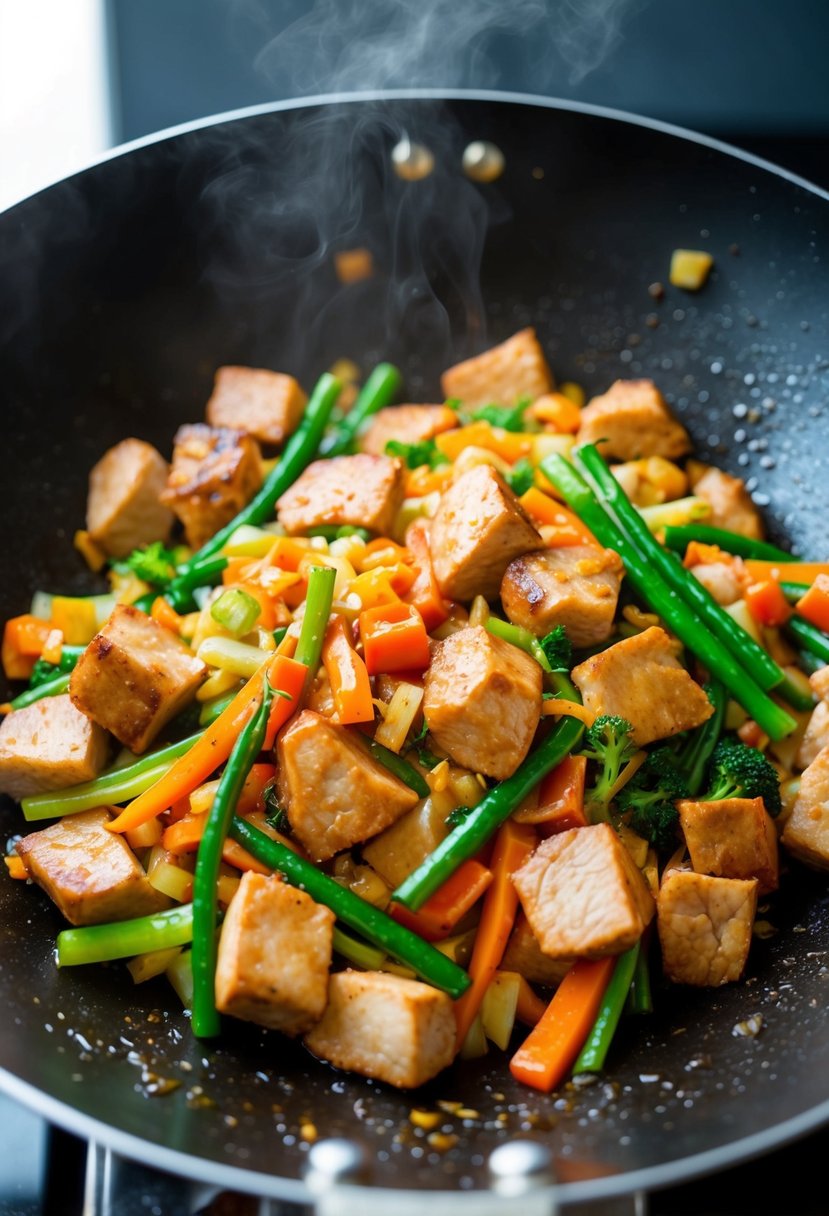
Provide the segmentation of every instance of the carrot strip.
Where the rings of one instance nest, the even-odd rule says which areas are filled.
[[[548,544],[552,546],[600,545],[596,538],[574,513],[538,488],[533,485],[519,499],[522,506],[536,523],[556,530],[552,533],[547,532]]]
[[[747,559],[744,564],[752,580],[757,581],[763,581],[769,578],[773,578],[779,581],[788,581],[812,584],[819,575],[829,575],[829,563],[813,562],[778,562],[766,560]]]
[[[410,929],[428,941],[439,941],[449,936],[456,924],[487,890],[493,879],[493,872],[476,860],[469,859],[428,899],[416,913],[394,902],[387,911],[399,923]]]
[[[486,894],[468,971],[473,984],[454,1004],[457,1033],[456,1045],[460,1048],[479,1009],[485,993],[502,958],[514,921],[518,904],[518,897],[512,882],[512,875],[524,862],[535,846],[536,836],[532,828],[507,819],[500,829],[496,838],[491,863],[493,880]]]
[[[178,635],[181,633],[183,619],[168,602],[163,596],[157,596],[151,607],[150,615],[154,621]]]
[[[546,1004],[535,992],[528,982],[523,976],[519,976],[520,981],[516,1009],[516,1018],[526,1025],[533,1027],[539,1023],[546,1010]]]
[[[52,628],[49,622],[44,621],[29,614],[25,614],[8,620],[5,624],[2,643],[2,665],[8,679],[28,679],[32,672],[36,658],[40,656]]]
[[[329,681],[337,713],[337,719],[342,724],[353,724],[374,721],[374,709],[371,686],[366,666],[351,644],[348,627],[342,616],[336,615],[329,624],[322,650],[322,659]]]
[[[542,1018],[510,1061],[510,1070],[515,1079],[541,1092],[550,1092],[563,1080],[572,1066],[592,1027],[616,962],[614,956],[595,960],[580,960],[574,964],[556,991]]]
[[[771,577],[759,582],[751,583],[744,592],[744,598],[752,617],[762,626],[775,627],[783,625],[793,613],[778,582]],[[813,587],[808,594],[812,594]]]
[[[584,704],[557,698],[551,698],[543,702],[541,714],[547,716],[571,716],[581,721],[588,727],[592,725],[596,717]]]
[[[539,787],[538,806],[518,811],[513,814],[515,822],[535,825],[543,836],[547,836],[573,828],[587,826],[588,822],[584,807],[584,799],[587,759],[584,755],[568,755],[544,778]]]
[[[823,631],[829,631],[829,575],[818,575],[809,591],[799,599],[796,605],[796,610],[806,619]]]
[[[416,573],[415,580],[405,595],[405,601],[415,607],[421,613],[427,633],[433,631],[447,619],[450,607],[441,595],[432,567],[429,544],[428,523],[420,518],[411,524],[406,533],[406,544],[411,553],[413,567]]]
[[[401,602],[395,604],[385,604],[363,611],[359,618],[359,627],[364,650],[366,668],[371,675],[412,669],[423,670],[429,665],[430,657],[429,642],[423,620],[416,608]]]

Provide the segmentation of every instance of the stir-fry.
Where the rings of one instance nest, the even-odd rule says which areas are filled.
[[[603,1071],[619,1020],[651,1011],[653,972],[673,983],[712,987],[739,980],[747,964],[758,903],[779,888],[778,842],[807,865],[829,867],[829,564],[800,561],[764,541],[762,520],[741,480],[690,457],[690,438],[651,380],[619,381],[588,403],[577,384],[556,384],[531,329],[443,373],[444,403],[393,405],[402,378],[384,363],[358,389],[352,364],[323,375],[308,398],[289,374],[241,367],[220,367],[204,421],[177,430],[171,464],[146,441],[128,437],[105,454],[91,472],[86,522],[74,543],[93,571],[107,573],[110,591],[79,598],[37,591],[29,612],[6,622],[1,653],[6,677],[27,684],[6,706],[0,733],[0,790],[20,801],[28,830],[5,857],[9,878],[38,883],[70,924],[56,938],[59,967],[124,959],[136,984],[165,974],[190,1014],[196,1037],[218,1036],[226,1015],[299,1037],[323,1061],[401,1087],[418,1087],[453,1063],[499,1047],[516,1079],[548,1092],[572,1074]]]

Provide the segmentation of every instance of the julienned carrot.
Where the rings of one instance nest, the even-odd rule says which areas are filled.
[[[439,941],[449,936],[457,923],[487,890],[493,879],[493,872],[474,859],[469,859],[425,902],[418,912],[412,912],[400,904],[391,903],[389,913],[395,920],[416,932],[427,941]]]
[[[454,1004],[457,1032],[457,1047],[460,1048],[479,1009],[485,993],[501,960],[514,922],[518,904],[518,897],[512,882],[512,875],[524,862],[535,846],[536,836],[533,828],[507,820],[500,829],[496,838],[490,865],[493,873],[493,880],[486,894],[468,971],[472,984],[465,994]]]
[[[544,778],[539,787],[538,806],[518,811],[513,816],[516,822],[535,825],[543,836],[547,836],[573,828],[588,826],[584,805],[584,798],[587,758],[582,755],[569,755]]]
[[[517,1081],[544,1092],[550,1092],[566,1077],[595,1022],[598,1011],[616,962],[614,957],[595,960],[580,960],[574,964],[556,991],[542,1018],[510,1061],[510,1071]]]
[[[576,514],[534,485],[519,498],[520,503],[535,522],[548,528],[554,528],[555,532],[548,535],[548,544],[557,547],[584,545],[600,545],[595,537]]]
[[[768,578],[775,578],[780,581],[798,582],[812,584],[819,574],[829,575],[829,563],[813,562],[780,562],[765,560],[747,559],[744,566],[753,581],[762,581]]]
[[[335,616],[329,624],[322,650],[322,659],[329,681],[337,713],[337,719],[342,724],[354,724],[374,721],[374,707],[369,677],[365,664],[352,645],[348,635],[348,628],[342,616]]]
[[[278,654],[272,661],[270,681],[274,688],[288,695],[274,697],[264,740],[264,748],[267,752],[272,748],[278,732],[300,706],[308,670],[306,664],[282,654]]]
[[[170,853],[179,855],[194,852],[198,849],[208,818],[207,814],[187,815],[184,819],[175,822],[165,829],[162,839],[162,845]],[[261,874],[268,875],[272,872],[256,859],[234,840],[227,838],[223,844],[222,857],[226,863],[240,870],[252,870]],[[295,848],[289,840],[274,831],[273,837],[288,848]]]
[[[111,831],[124,832],[132,830],[156,816],[180,799],[186,797],[226,761],[241,730],[250,717],[261,695],[262,677],[261,669],[244,686],[225,710],[186,753],[153,785],[135,799],[107,826]],[[273,708],[282,712],[286,721],[296,706],[297,694],[290,690],[303,687],[306,671],[305,666],[281,655],[277,655],[269,661],[267,669],[269,681],[273,687],[291,693],[292,701],[279,697],[274,698]]]

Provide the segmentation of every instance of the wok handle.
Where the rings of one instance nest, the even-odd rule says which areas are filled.
[[[123,1157],[106,1147],[90,1142],[87,1147],[84,1193],[83,1216],[145,1216],[152,1211],[161,1212],[165,1216],[192,1216],[207,1207],[218,1192],[217,1188],[191,1182]]]

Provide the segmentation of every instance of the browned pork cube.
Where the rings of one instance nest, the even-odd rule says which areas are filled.
[[[625,461],[652,456],[675,459],[690,451],[690,439],[685,429],[671,414],[660,392],[650,380],[625,381],[619,380],[604,394],[592,399],[582,411],[578,442],[599,444],[599,450],[606,459],[613,458]]]
[[[829,747],[825,747],[802,773],[799,790],[794,806],[785,824],[781,839],[787,851],[809,865],[823,869],[829,868]]]
[[[618,954],[634,945],[654,915],[655,905],[645,880],[616,833],[608,823],[565,831],[543,841],[512,878],[530,927],[543,953],[555,959],[592,958]]]
[[[168,630],[134,606],[118,605],[81,656],[71,676],[69,693],[76,708],[110,732],[125,746],[137,754],[143,752],[167,722],[191,701],[207,673],[206,665]]]
[[[167,537],[173,524],[173,514],[161,500],[168,476],[168,463],[153,446],[137,438],[128,438],[109,449],[90,472],[86,519],[90,537],[108,556],[123,557],[136,548]]]
[[[754,504],[742,480],[716,468],[709,467],[697,478],[691,477],[692,492],[709,503],[711,512],[704,522],[708,525],[725,529],[753,539],[763,539],[765,532],[761,516]]]
[[[312,462],[277,502],[280,521],[290,534],[298,534],[323,525],[362,527],[386,536],[391,530],[404,496],[404,468],[400,460],[386,456],[361,453]]]
[[[469,602],[479,594],[491,600],[497,597],[505,570],[513,558],[542,546],[542,540],[517,498],[496,470],[488,465],[478,465],[464,473],[442,496],[430,529],[430,551],[434,573],[442,594],[450,599]]]
[[[542,700],[541,668],[531,657],[516,647],[494,636],[480,625],[459,630],[437,644],[425,679],[423,707],[425,719],[436,742],[456,763],[476,772],[501,780],[512,774],[527,754],[539,722]]]
[[[516,972],[521,975],[530,983],[552,988],[559,984],[575,961],[573,958],[552,958],[542,951],[540,945],[523,913],[519,913],[500,965],[501,970]]]
[[[196,550],[234,518],[259,489],[262,479],[262,471],[259,447],[253,438],[241,431],[223,427],[215,428],[202,424],[189,424],[179,428],[174,439],[173,463],[162,499],[182,522],[188,544]]]
[[[232,428],[245,432],[261,443],[267,445],[281,445],[297,428],[307,401],[306,395],[295,378],[289,375],[268,370],[239,366],[222,366],[216,372],[213,392],[206,406],[206,418],[209,425],[215,428]]]
[[[801,769],[807,768],[817,757],[820,751],[829,745],[829,703],[821,699],[814,709],[797,753],[796,762]]]
[[[717,801],[681,800],[676,804],[693,868],[696,872],[720,877],[745,879],[756,878],[759,884],[758,893],[763,894],[776,890],[779,884],[778,850],[776,829],[773,821],[766,811],[762,798],[736,798]]]
[[[106,764],[109,747],[107,733],[74,707],[68,694],[41,699],[26,707],[9,713],[0,725],[0,791],[16,799],[48,790],[65,788],[95,778]]]
[[[664,876],[659,892],[657,907],[657,923],[665,974],[674,982],[694,986],[713,987],[738,980],[742,974],[748,957],[757,902],[758,884],[756,879],[744,880],[709,876],[675,868]]]
[[[109,831],[106,826],[110,817],[107,810],[101,808],[67,816],[45,829],[29,835],[18,842],[17,851],[32,878],[45,890],[67,920],[74,925],[88,925],[128,919],[158,912],[170,906],[170,900],[152,887],[142,866],[122,836]]]
[[[829,701],[829,665],[826,665],[813,673],[810,677],[810,684],[815,695],[821,699]]]
[[[441,385],[445,397],[459,399],[467,409],[494,403],[512,406],[521,398],[535,399],[554,390],[553,377],[533,328],[526,328],[499,345],[448,369],[442,374]]]
[[[573,646],[588,647],[606,640],[611,634],[624,567],[615,551],[594,546],[568,546],[535,551],[517,558],[508,566],[501,585],[501,598],[505,612],[511,621],[541,638],[558,625],[563,625]]]
[[[414,1088],[433,1078],[451,1063],[455,1048],[456,1027],[452,1001],[446,994],[424,983],[380,972],[362,972],[347,970],[330,976],[328,1005],[322,1018],[305,1038],[305,1044],[313,1054],[337,1067],[379,1080],[400,1088]]]
[[[393,440],[407,444],[415,444],[432,439],[437,435],[458,426],[458,417],[454,410],[444,405],[418,404],[406,404],[382,409],[375,414],[360,440],[360,447],[365,453],[384,454],[388,442]]]
[[[273,875],[268,877],[249,871],[244,874],[228,908],[221,930],[215,978],[216,1004],[220,1012],[290,1035],[304,1034],[322,1016],[327,1002],[329,971],[331,963],[334,914],[326,907],[315,903],[307,893],[286,884]]]
[[[376,761],[348,730],[309,710],[305,710],[282,731],[278,741],[278,776],[279,794],[294,833],[307,852],[317,861],[326,861],[337,853],[377,834],[394,822],[418,801],[417,794]]]
[[[713,714],[713,708],[702,688],[692,678],[676,658],[669,636],[660,627],[651,627],[632,637],[621,641],[585,661],[573,670],[572,678],[582,694],[584,704],[592,714],[620,716],[633,725],[633,739],[640,746],[699,726]]]
[[[735,603],[743,597],[744,577],[741,565],[734,561],[718,561],[696,564],[690,568],[690,572],[708,591],[721,606],[728,606]]]

